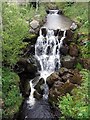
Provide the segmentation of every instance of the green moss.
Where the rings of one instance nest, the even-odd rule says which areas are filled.
[[[3,87],[2,85],[2,90],[3,94],[2,97],[4,104],[3,109],[2,113],[3,111],[3,117],[6,118],[13,118],[14,114],[18,112],[20,106],[22,101],[22,97],[20,96],[19,85],[19,77],[13,72],[8,69],[4,68],[3,69],[2,74],[3,72],[2,79],[2,83]]]

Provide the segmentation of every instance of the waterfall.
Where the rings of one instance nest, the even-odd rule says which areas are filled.
[[[63,31],[63,36],[59,41],[58,36],[59,35],[55,36],[54,34],[54,30],[48,29],[45,28],[47,32],[46,36],[43,36],[42,33],[42,27],[40,30],[40,34],[35,45],[35,56],[38,61],[39,61],[41,68],[39,71],[40,75],[40,78],[38,79],[43,78],[45,82],[44,86],[44,90],[43,99],[48,99],[49,90],[48,86],[46,82],[47,77],[55,71],[59,69],[61,65],[60,60],[60,47],[62,46],[66,31]],[[32,100],[35,101],[34,97],[33,99],[33,94],[35,90],[33,84],[33,83],[34,82],[30,81],[31,92],[29,98],[29,102],[28,102],[29,104]],[[34,105],[34,102],[33,103]]]
[[[54,30],[51,30],[47,29],[47,33],[46,37],[43,37],[41,30],[40,31],[40,35],[37,40],[35,47],[35,56],[36,58],[39,62],[41,66],[41,70],[39,71],[41,75],[41,78],[45,78],[44,79],[46,83],[46,78],[52,73],[60,68],[60,47],[62,46],[63,40],[65,37],[65,35],[66,31],[63,32],[63,36],[59,42],[58,38],[59,37],[54,35]]]

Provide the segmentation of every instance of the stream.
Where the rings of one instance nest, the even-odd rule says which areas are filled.
[[[50,120],[54,119],[55,120],[53,113],[51,109],[51,107],[48,101],[49,93],[49,87],[47,83],[47,78],[53,73],[59,69],[60,69],[61,65],[61,57],[60,48],[62,47],[63,43],[63,41],[66,37],[66,30],[70,28],[73,22],[61,14],[60,15],[59,10],[50,10],[47,16],[47,22],[41,27],[39,32],[39,36],[36,41],[35,46],[35,54],[34,56],[35,58],[38,62],[40,67],[38,70],[39,76],[30,80],[29,82],[30,88],[30,94],[28,98],[24,100],[23,104],[18,116],[17,120],[31,120],[35,118],[36,118],[39,120],[45,120],[49,118]],[[35,94],[37,84],[42,80],[42,78],[44,82],[41,88],[43,90],[42,97],[40,100],[37,100],[34,96],[34,92]]]

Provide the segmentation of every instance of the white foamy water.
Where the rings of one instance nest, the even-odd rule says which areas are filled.
[[[38,61],[39,61],[41,68],[39,72],[40,74],[40,78],[38,79],[43,78],[45,82],[45,83],[43,87],[44,87],[44,90],[43,99],[48,99],[49,90],[48,86],[46,82],[47,77],[55,71],[59,69],[61,65],[60,62],[60,47],[62,46],[66,31],[63,32],[63,36],[59,42],[58,38],[59,37],[54,35],[54,30],[47,29],[47,34],[45,38],[42,34],[42,32],[40,28],[40,34],[35,45],[35,56]],[[30,106],[33,106],[35,102],[34,93],[35,89],[34,88],[35,84],[34,86],[33,80],[31,80],[30,83],[31,92],[30,93],[29,100],[26,102],[30,104]]]
[[[59,42],[58,38],[59,37],[54,35],[54,31],[52,30],[47,29],[47,33],[46,37],[43,37],[40,29],[40,35],[37,40],[35,47],[35,56],[38,61],[39,61],[41,68],[42,69],[39,71],[42,79],[43,77],[46,83],[46,78],[52,73],[58,69],[60,68],[60,47],[62,46],[63,40],[65,37],[65,32],[64,30],[63,36]]]
[[[31,92],[30,93],[29,100],[26,102],[31,106],[33,106],[35,103],[34,92],[35,90],[31,79],[30,84]]]

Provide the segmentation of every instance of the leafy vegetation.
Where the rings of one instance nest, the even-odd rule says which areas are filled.
[[[6,118],[11,118],[9,119],[13,118],[13,116],[19,109],[20,103],[21,105],[22,97],[20,96],[19,85],[19,77],[13,72],[6,68],[3,68],[2,73],[3,74],[2,79],[2,86],[3,84],[2,89],[3,94],[2,97],[4,101],[3,106],[3,112],[2,110],[3,114],[3,117]]]
[[[3,4],[2,14],[3,20],[3,39],[2,43],[3,47],[3,62],[8,65],[12,65],[11,66],[15,64],[17,61],[19,57],[18,55],[20,54],[23,47],[25,47],[25,43],[22,42],[23,37],[24,38],[28,31],[28,25],[24,19],[22,19],[22,15],[19,10],[17,5],[14,4],[14,5]]]
[[[82,120],[83,119],[87,119],[89,117],[88,110],[89,99],[88,96],[88,86],[89,88],[88,83],[88,75],[90,72],[84,69],[81,71],[80,71],[82,75],[83,82],[82,82],[81,86],[79,86],[72,91],[72,95],[68,94],[67,95],[60,98],[59,103],[59,108],[61,109],[62,113],[62,115],[67,117],[69,118],[73,118],[77,120],[78,119]]]

